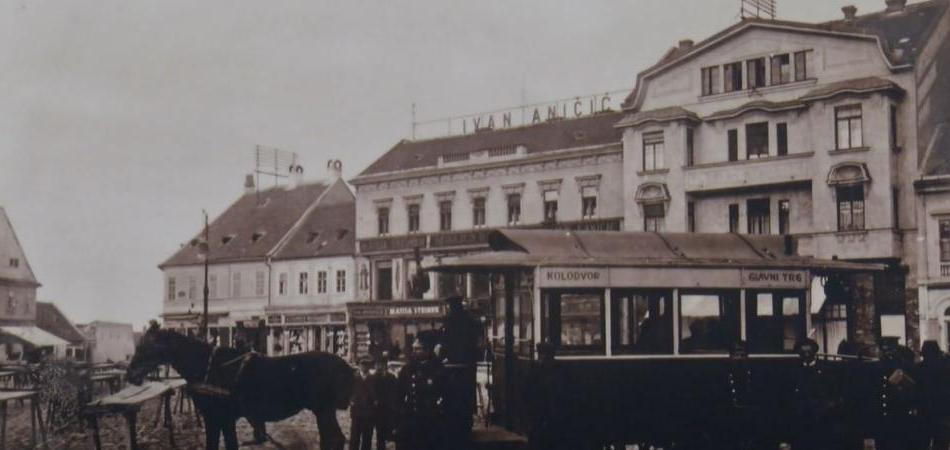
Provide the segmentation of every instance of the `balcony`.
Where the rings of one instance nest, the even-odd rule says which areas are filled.
[[[696,193],[734,190],[760,186],[787,184],[809,183],[814,175],[814,169],[812,161],[813,152],[786,155],[737,161],[710,163],[684,167],[686,174],[684,182],[686,192]]]

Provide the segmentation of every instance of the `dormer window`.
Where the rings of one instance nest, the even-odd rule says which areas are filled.
[[[348,233],[348,230],[344,229],[338,229],[337,232],[337,240],[343,239]]]
[[[266,233],[262,231],[257,231],[252,234],[251,239],[251,243],[255,243],[263,237]]]
[[[315,242],[319,237],[321,232],[317,231],[310,231],[308,235],[306,242],[307,244],[311,244]]]
[[[231,234],[224,236],[221,238],[221,242],[222,246],[226,245],[236,237],[236,235],[234,234]]]

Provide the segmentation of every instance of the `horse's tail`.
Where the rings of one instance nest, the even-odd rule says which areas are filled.
[[[337,362],[336,373],[334,377],[335,381],[333,384],[335,397],[335,407],[340,410],[345,410],[349,408],[355,381],[353,368],[342,359],[333,354]]]

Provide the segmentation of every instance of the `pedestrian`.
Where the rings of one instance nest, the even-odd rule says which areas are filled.
[[[916,381],[913,377],[911,363],[906,356],[906,352],[901,349],[896,338],[880,338],[879,346],[882,355],[877,368],[877,393],[872,397],[879,402],[876,409],[877,414],[877,424],[874,428],[876,449],[881,450],[906,450],[912,447],[909,437],[916,424]]]
[[[572,386],[563,370],[555,363],[555,346],[546,341],[537,345],[538,362],[531,366],[524,387],[524,399],[528,415],[528,441],[529,449],[536,450],[562,449],[569,450],[580,446],[580,433],[574,433],[571,428],[575,423],[570,414],[575,404],[574,399],[570,394]]]
[[[805,337],[795,345],[799,356],[799,366],[797,370],[794,388],[792,411],[793,425],[792,448],[823,449],[835,449],[844,448],[843,436],[833,428],[839,421],[837,416],[842,405],[841,391],[833,369],[824,361],[817,359],[818,345],[814,340]]]
[[[941,351],[936,341],[928,340],[923,343],[921,350],[922,361],[917,365],[914,374],[918,384],[916,393],[919,417],[922,429],[923,447],[935,450],[950,450],[950,382],[950,367],[945,356]]]
[[[372,381],[370,377],[371,359],[362,357],[359,361],[359,368],[354,380],[353,392],[351,398],[350,414],[351,418],[350,441],[349,450],[370,450],[374,426],[373,419],[376,408],[376,398]]]
[[[442,337],[446,371],[445,407],[447,423],[446,433],[452,448],[465,448],[468,444],[473,424],[476,402],[476,365],[479,358],[480,324],[464,309],[462,296],[453,295],[444,299],[449,308],[443,322]]]
[[[371,377],[377,401],[374,416],[374,421],[376,440],[376,450],[382,450],[386,449],[386,441],[391,440],[395,419],[398,413],[398,382],[396,378],[388,369],[388,356],[385,352],[376,361],[376,371]]]
[[[409,361],[401,370],[397,379],[400,408],[399,422],[396,434],[397,450],[442,450],[450,447],[443,446],[441,440],[444,436],[444,413],[443,409],[444,369],[440,359],[435,354],[435,336],[430,332],[424,331],[419,333],[413,345]]]

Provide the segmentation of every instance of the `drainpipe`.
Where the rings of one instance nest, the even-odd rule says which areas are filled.
[[[264,310],[263,319],[265,324],[267,323],[267,316],[266,307],[270,306],[272,301],[272,273],[273,269],[272,264],[272,257],[268,256],[265,261],[265,265],[267,268],[267,301]],[[265,339],[265,354],[270,355],[270,342],[271,334],[269,329],[266,325],[263,330],[266,332]]]

